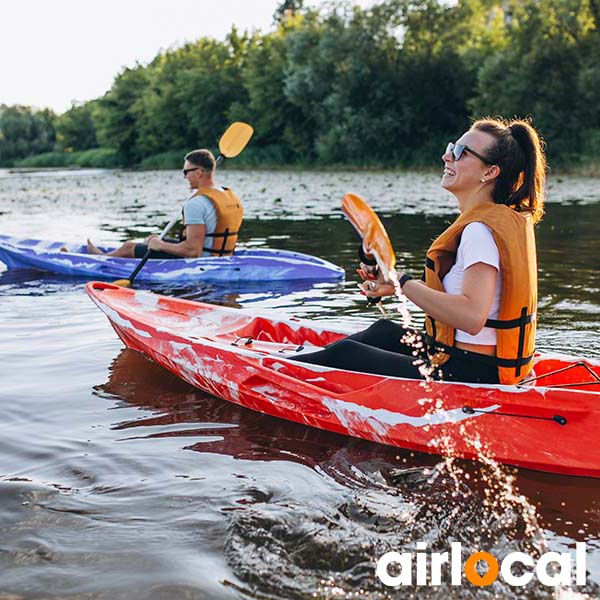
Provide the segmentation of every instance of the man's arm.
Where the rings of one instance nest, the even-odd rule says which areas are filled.
[[[154,236],[149,239],[148,247],[152,250],[165,252],[185,258],[196,258],[201,256],[203,252],[203,248],[206,235],[206,226],[203,224],[186,225],[186,238],[184,241],[177,243],[166,242],[159,239],[158,236]]]

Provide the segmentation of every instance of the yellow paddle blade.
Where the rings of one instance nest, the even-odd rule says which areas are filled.
[[[131,287],[131,281],[128,279],[119,279],[121,280],[116,280],[111,283],[114,285],[116,285],[122,287]]]
[[[342,203],[342,210],[362,238],[365,253],[375,256],[380,269],[387,279],[390,271],[396,270],[396,256],[388,235],[377,214],[362,198],[354,194],[345,194]]]
[[[227,158],[232,158],[238,155],[245,147],[253,134],[253,129],[249,124],[241,122],[235,122],[230,125],[222,136],[219,142],[219,150],[222,155]]]

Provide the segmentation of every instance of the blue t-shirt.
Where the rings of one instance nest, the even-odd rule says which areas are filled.
[[[206,234],[211,234],[215,232],[217,221],[217,216],[216,211],[212,202],[207,196],[196,196],[184,202],[183,209],[183,217],[185,225],[189,225],[204,224],[206,228]],[[212,238],[208,238],[205,242],[206,247],[212,246]],[[205,251],[201,256],[213,256],[210,252]]]

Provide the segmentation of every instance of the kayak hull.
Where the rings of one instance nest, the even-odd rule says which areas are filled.
[[[203,257],[192,259],[149,260],[137,276],[136,280],[157,283],[205,281],[216,282],[309,280],[319,281],[340,280],[345,276],[343,269],[325,260],[301,253],[271,249],[239,249],[233,256],[221,257]],[[21,269],[36,269],[64,275],[92,278],[121,279],[129,278],[140,259],[129,259],[87,254],[85,246],[74,247],[63,242],[16,238],[9,236],[0,235],[0,259],[8,268]],[[68,248],[68,252],[58,251],[63,246]]]
[[[584,360],[585,366],[546,376],[529,386],[482,385],[448,382],[429,382],[333,369],[290,360],[301,345],[305,350],[334,342],[349,332],[319,327],[317,323],[291,318],[278,319],[259,313],[175,299],[92,281],[85,286],[89,295],[106,316],[127,347],[142,352],[189,383],[213,395],[256,411],[321,429],[407,449],[453,457],[504,463],[543,471],[579,476],[600,477],[600,450],[594,442],[600,423],[600,387],[584,383],[600,376],[600,363]],[[536,357],[536,373],[540,376],[581,360],[558,355]],[[551,385],[580,384],[559,389]]]

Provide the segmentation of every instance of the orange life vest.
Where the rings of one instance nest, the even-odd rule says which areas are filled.
[[[497,332],[496,358],[481,355],[483,362],[497,365],[501,384],[514,384],[526,377],[532,370],[535,345],[537,299],[537,266],[535,240],[532,217],[529,213],[518,212],[504,205],[486,204],[475,207],[459,216],[454,223],[433,242],[426,255],[425,284],[430,288],[445,292],[442,282],[443,278],[455,262],[462,231],[470,222],[481,222],[490,228],[499,251],[502,280],[502,289],[498,319],[486,321],[485,326],[495,328]],[[455,329],[426,315],[426,330],[429,344],[433,352],[438,351],[434,358],[435,364],[442,364],[450,358],[455,342]]]
[[[206,238],[212,238],[213,240],[211,247],[204,247],[203,250],[214,254],[220,256],[233,254],[237,241],[239,232],[243,219],[243,209],[241,201],[237,195],[231,190],[226,188],[222,191],[215,188],[199,187],[194,197],[199,196],[205,196],[209,198],[215,208],[217,219],[217,223],[214,233],[206,234]]]

